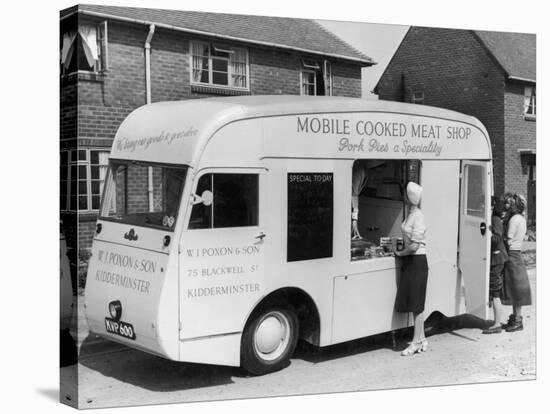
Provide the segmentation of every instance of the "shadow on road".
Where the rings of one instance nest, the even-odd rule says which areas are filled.
[[[235,376],[239,377],[244,375],[241,368],[180,362],[172,361],[118,344],[111,342],[104,342],[98,345],[94,344],[87,338],[83,343],[80,352],[79,361],[81,365],[108,377],[152,391],[163,392],[179,391],[234,383],[231,378]]]
[[[462,329],[484,329],[492,325],[494,321],[483,319],[471,314],[465,314],[452,317],[446,317],[442,314],[438,314],[436,319],[430,324],[426,323],[426,335],[429,336],[450,332]]]
[[[413,335],[413,328],[411,327],[380,334],[343,343],[321,348],[314,346],[304,342],[300,342],[294,357],[313,363],[318,363],[372,351],[384,348],[399,352],[406,348]],[[448,333],[452,333],[463,339],[469,340],[470,339],[455,332],[461,329],[483,329],[492,325],[492,321],[485,320],[469,314],[465,314],[452,317],[446,317],[440,313],[436,312],[425,321],[425,331],[427,337]]]

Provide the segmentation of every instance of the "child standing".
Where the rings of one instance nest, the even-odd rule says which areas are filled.
[[[504,267],[508,257],[504,240],[504,226],[501,218],[502,214],[502,204],[499,198],[493,196],[492,201],[492,211],[491,228],[492,232],[491,239],[491,254],[490,271],[489,294],[489,299],[493,306],[494,314],[494,324],[490,327],[483,330],[483,334],[502,333],[502,328],[501,323],[503,310],[501,301],[503,293],[503,277]]]

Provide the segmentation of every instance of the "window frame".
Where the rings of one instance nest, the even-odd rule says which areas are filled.
[[[536,85],[528,85],[524,87],[524,92],[523,99],[524,97],[523,106],[523,111],[524,119],[529,120],[536,120]],[[531,111],[528,110],[531,106]]]
[[[177,222],[180,218],[181,208],[184,202],[183,199],[186,184],[188,179],[189,169],[187,165],[145,161],[140,161],[124,159],[110,158],[107,165],[108,167],[104,179],[111,178],[105,187],[105,183],[102,192],[102,198],[98,214],[98,219],[111,222],[164,231],[175,232]],[[125,194],[123,206],[126,218],[121,221],[115,218],[110,214],[109,210],[114,208],[115,215],[117,211],[116,207],[117,203],[116,197],[117,184],[115,175],[118,168],[123,165],[126,167],[124,174],[124,184],[125,190],[131,181],[128,176],[128,167],[136,165],[145,168],[147,172],[151,168],[160,168],[160,176],[163,202],[162,209],[166,208],[168,189],[166,174],[167,169],[176,170],[183,173],[182,186],[178,195],[178,203],[173,216],[174,222],[169,224],[141,223],[132,223],[127,217],[132,215],[153,214],[158,214],[160,211],[151,211],[150,204],[147,205],[147,211],[142,211],[134,213],[128,213],[128,196]],[[149,171],[145,176],[149,182]],[[114,194],[115,198],[106,198]],[[149,195],[147,192],[147,198],[149,202]]]
[[[250,77],[249,50],[244,47],[231,46],[224,44],[212,42],[196,40],[189,40],[189,61],[190,85],[195,86],[213,88],[218,88],[222,90],[227,90],[250,91]],[[195,57],[208,58],[208,82],[195,81],[193,75],[194,69],[193,62]],[[213,60],[227,61],[227,85],[221,84],[217,84],[213,82],[213,76],[214,72],[222,72],[214,70]],[[204,55],[194,55],[194,45],[207,46],[208,50],[208,56]],[[244,65],[245,73],[240,75],[235,69],[235,63]],[[245,86],[236,86],[235,78],[244,76],[245,80]],[[232,61],[231,56],[237,56],[241,51],[245,57],[244,61]],[[216,52],[221,54],[226,53],[229,57],[217,56],[212,52]]]
[[[487,173],[487,169],[483,165],[473,164],[466,164],[464,167],[464,199],[462,214],[468,217],[478,219],[482,219],[486,217],[488,207],[484,201],[485,196],[483,194],[483,198],[482,210],[471,208],[471,206],[476,206],[473,196],[479,193],[476,191],[472,191],[476,188],[471,184],[480,182],[479,178],[481,178],[481,188],[486,187]],[[480,175],[475,172],[473,173],[472,169],[475,170],[479,169]],[[475,180],[470,181],[472,177]]]
[[[366,194],[367,186],[363,187],[357,197],[363,196],[377,201],[384,200],[401,203],[403,216],[401,218],[402,223],[406,218],[406,211],[407,207],[406,196],[406,184],[411,181],[416,183],[422,186],[422,173],[423,167],[421,159],[411,158],[399,158],[395,159],[373,158],[355,158],[352,163],[352,172],[357,161],[381,161],[394,164],[393,171],[398,173],[391,176],[383,175],[381,183],[386,184],[395,184],[399,185],[399,197],[390,197],[377,194]],[[354,255],[353,248],[353,239],[350,233],[350,243],[351,247],[350,254],[350,263],[356,263],[375,262],[380,260],[384,260],[392,256],[385,254],[381,256]],[[375,250],[383,248],[379,239],[370,240]],[[400,231],[399,235],[394,235],[390,236],[386,234],[385,237],[397,237],[402,238],[402,234]],[[363,217],[369,211],[362,211],[359,217]],[[353,187],[353,171],[351,177],[351,183]],[[350,207],[353,205],[350,199]],[[366,240],[365,234],[361,234]],[[397,178],[398,182],[393,180]]]
[[[304,96],[317,96],[317,74],[315,70],[307,69],[302,69],[300,73],[301,77],[300,87],[301,95]],[[309,86],[313,85],[313,91],[314,91],[313,95],[310,94],[305,92],[304,88],[307,84],[308,88],[306,89],[309,90]],[[306,80],[308,74],[312,74],[313,76],[313,83],[311,83]]]
[[[333,76],[332,65],[330,61],[326,59],[321,61],[313,59],[301,59],[300,76],[300,95],[305,96],[333,96]],[[318,76],[322,79],[324,84],[322,90],[322,94],[320,94],[321,91],[319,87]],[[305,92],[305,86],[307,86],[307,92],[312,84],[313,86],[313,95]],[[309,75],[313,75],[313,83],[309,82],[306,77]]]
[[[425,96],[424,91],[422,90],[416,90],[411,92],[411,103],[416,104],[424,104]]]
[[[256,223],[252,224],[233,226],[215,226],[215,212],[216,200],[214,198],[210,207],[210,223],[208,227],[190,227],[191,218],[192,218],[194,210],[194,206],[193,204],[189,210],[188,217],[185,225],[186,231],[208,230],[221,229],[236,229],[258,227],[260,226],[260,193],[261,171],[253,170],[246,171],[229,169],[224,171],[208,169],[209,170],[205,170],[194,178],[194,183],[192,187],[191,196],[193,198],[195,194],[199,196],[202,194],[197,194],[197,190],[200,182],[205,176],[210,176],[211,193],[214,195],[215,188],[215,176],[226,175],[256,176],[256,199],[255,203],[256,209],[255,215],[256,219]]]
[[[102,153],[110,154],[110,149],[98,147],[93,147],[89,148],[84,148],[64,149],[59,152],[67,154],[67,162],[66,166],[67,170],[66,180],[63,180],[60,173],[60,194],[62,189],[61,186],[62,181],[67,181],[65,208],[60,208],[60,212],[99,212],[101,205],[101,198],[106,177],[106,173],[109,166],[109,157],[106,158],[105,164],[101,164],[100,156],[98,154],[98,164],[91,164],[91,153],[95,151]],[[87,209],[79,209],[79,181],[84,181],[79,179],[79,174],[78,169],[83,166],[86,168],[86,201]],[[71,183],[76,180],[76,203],[75,208],[71,208]],[[98,181],[100,186],[98,194],[92,194],[92,181]],[[99,169],[99,179],[92,179],[92,167],[96,165]],[[96,209],[92,208],[93,204],[93,195],[99,195],[100,203]],[[75,166],[76,177],[72,177],[71,168]],[[82,151],[85,155],[85,159],[79,159],[79,153]],[[101,168],[104,167],[103,179],[101,176]],[[60,158],[60,168],[65,167],[61,162],[61,155]]]
[[[65,66],[61,55],[60,60],[60,73],[62,77],[68,77],[75,74],[105,74],[108,70],[108,24],[106,20],[96,23],[98,22],[82,22],[81,26],[93,26],[96,30],[96,41],[98,57],[94,63],[93,70],[79,69],[77,61],[76,70],[71,71],[65,70]],[[72,43],[78,42],[79,32],[79,26],[77,23],[76,28],[76,36]],[[77,59],[77,51],[73,51],[71,59]],[[61,39],[63,39],[64,34],[69,32],[69,30],[61,31]]]

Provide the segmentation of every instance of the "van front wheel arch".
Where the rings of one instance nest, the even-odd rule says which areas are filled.
[[[297,344],[299,327],[298,319],[293,307],[286,305],[273,304],[259,309],[251,316],[244,329],[241,342],[241,365],[245,370],[254,375],[261,375],[277,371],[287,366]]]

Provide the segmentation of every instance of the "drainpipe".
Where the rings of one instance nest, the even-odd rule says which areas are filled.
[[[150,44],[155,30],[155,26],[156,25],[152,24],[149,26],[149,30],[144,47],[145,55],[145,72],[146,100],[146,104],[151,104],[151,96],[150,55]],[[148,188],[149,208],[149,212],[154,212],[154,207],[153,171],[152,167],[148,167]]]
[[[155,25],[151,24],[149,27],[149,30],[144,47],[145,51],[145,66],[146,98],[146,103],[149,104],[151,103],[151,90],[150,67],[150,43],[154,34],[155,29]]]

